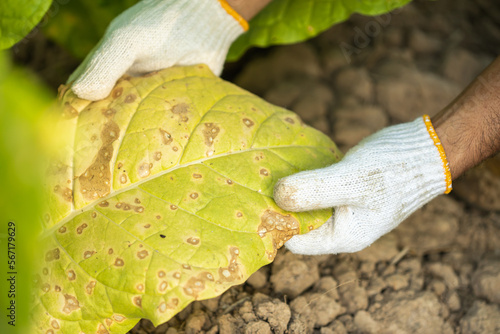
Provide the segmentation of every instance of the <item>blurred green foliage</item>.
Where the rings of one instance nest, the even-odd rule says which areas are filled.
[[[37,239],[40,229],[40,220],[42,169],[44,154],[48,148],[44,138],[47,131],[44,112],[54,100],[54,96],[30,74],[23,70],[12,66],[7,53],[0,51],[0,276],[0,306],[1,312],[0,333],[28,333],[27,327],[29,316],[30,290],[32,278],[33,258],[37,248]],[[8,222],[15,222],[15,269],[11,270],[8,266],[7,258]],[[11,299],[16,301],[16,327],[8,326],[7,309]],[[17,272],[15,298],[8,298],[10,284],[7,280],[9,271]]]
[[[0,50],[8,48],[15,44],[28,34],[39,22],[51,4],[51,0],[25,0],[21,1],[17,0],[2,0],[0,3]]]
[[[315,36],[334,25],[347,19],[354,13],[358,13],[366,15],[379,15],[401,7],[412,0],[366,0],[356,1],[334,0],[274,0],[266,8],[250,21],[250,29],[233,43],[228,55],[228,61],[238,60],[248,48],[253,46],[266,47],[271,45],[296,43]],[[45,34],[68,50],[76,56],[83,59],[97,43],[104,33],[110,22],[123,11],[138,2],[138,0],[124,0],[120,1],[106,0],[54,0],[41,25]],[[19,40],[20,32],[27,34],[34,24],[24,24],[22,28],[31,27],[20,31],[16,24],[12,25],[3,17],[2,6],[12,11],[11,7],[16,7],[16,13],[23,11],[14,5],[12,0],[5,0],[0,5],[0,50],[5,33],[16,33],[15,41]],[[36,13],[32,15],[32,21],[41,19],[39,11],[45,10],[50,0],[29,0],[30,3],[36,2],[41,4]],[[5,44],[4,48],[12,45],[12,40],[10,44]]]
[[[122,0],[118,1],[110,0],[54,0],[52,5],[47,14],[46,24],[42,27],[45,35],[57,42],[76,56],[83,59],[104,34],[107,27],[114,18],[129,7],[138,2],[138,0]]]
[[[355,1],[335,0],[274,0],[261,12],[250,21],[250,29],[233,43],[229,51],[227,61],[234,61],[241,57],[246,50],[252,46],[265,47],[272,45],[288,44],[300,42],[313,37],[336,24],[348,19],[354,12],[370,16],[383,14],[409,3],[412,0],[359,0]]]

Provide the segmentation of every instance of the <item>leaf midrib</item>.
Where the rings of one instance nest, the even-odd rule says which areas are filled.
[[[237,152],[229,152],[207,158],[200,159],[164,170],[146,179],[142,180],[118,190],[115,190],[107,195],[86,205],[82,208],[76,209],[59,222],[43,232],[39,237],[41,239],[47,237],[59,228],[77,216],[90,210],[98,203],[107,200],[127,191],[138,188],[141,184],[152,181],[162,176],[178,169],[187,167],[202,163],[226,156],[240,154],[255,151],[269,151],[273,149],[288,148],[305,148],[318,149],[318,146],[306,145],[275,145],[277,146],[272,146],[242,150]],[[261,192],[260,194],[264,196]]]

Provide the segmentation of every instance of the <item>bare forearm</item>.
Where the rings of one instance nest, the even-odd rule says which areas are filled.
[[[254,17],[257,13],[261,11],[265,6],[271,2],[271,0],[227,0],[227,3],[247,21]]]
[[[491,64],[451,103],[433,118],[432,122],[440,139],[447,156],[451,171],[452,178],[456,179],[464,172],[487,158],[500,151],[500,56]]]

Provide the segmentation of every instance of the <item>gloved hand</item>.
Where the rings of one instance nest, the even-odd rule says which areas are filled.
[[[295,253],[312,255],[356,252],[368,246],[380,237],[393,229],[412,213],[438,195],[451,191],[451,176],[445,153],[427,115],[412,122],[386,128],[366,138],[348,152],[342,161],[326,168],[301,172],[279,180],[274,189],[274,199],[281,208],[291,211],[303,211],[334,207],[334,214],[327,222],[317,229],[305,234],[294,236],[284,244],[290,250]]]
[[[247,22],[233,10],[229,6],[225,0],[143,0],[125,11],[112,21],[102,39],[67,81],[73,82],[72,89],[81,99],[98,100],[108,96],[115,83],[123,74],[138,75],[176,65],[192,65],[205,62],[216,75],[220,75],[229,48],[233,41],[248,28]]]

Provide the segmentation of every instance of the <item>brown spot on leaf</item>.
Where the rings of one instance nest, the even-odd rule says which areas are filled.
[[[269,171],[266,169],[265,168],[261,168],[260,171],[260,175],[268,176],[269,175]]]
[[[119,267],[124,266],[124,262],[123,259],[120,258],[116,258],[114,264],[115,266]]]
[[[166,312],[167,308],[167,306],[165,302],[163,300],[163,303],[162,301],[158,307],[159,312],[162,313]]]
[[[133,299],[133,303],[137,306],[141,308],[142,308],[142,297],[140,296],[135,296]]]
[[[179,151],[178,150],[178,147],[174,146],[173,148],[172,146],[172,150],[175,152]]]
[[[45,256],[45,261],[48,262],[55,260],[58,260],[60,257],[60,252],[59,248],[55,248],[55,249],[48,251]]]
[[[137,256],[139,259],[143,259],[147,257],[149,254],[147,250],[144,250],[137,252]]]
[[[123,92],[123,87],[117,87],[119,88],[115,88],[112,92],[112,94],[111,94],[113,99],[115,99],[121,96]]]
[[[120,183],[124,184],[127,183],[127,175],[125,174],[121,174],[119,179]]]
[[[171,206],[170,204],[170,209],[172,210],[176,210],[177,208],[177,206],[172,204]]]
[[[158,152],[155,152],[153,156],[156,161],[157,161],[161,160],[162,154],[160,151],[156,151]]]
[[[294,124],[295,122],[292,118],[288,117],[284,119],[286,120],[285,121],[291,124]]]
[[[140,178],[144,178],[150,175],[150,167],[149,163],[142,163],[138,168],[138,175]]]
[[[236,280],[240,280],[242,276],[241,276],[238,265],[237,261],[237,257],[240,255],[239,248],[233,246],[230,249],[230,256],[229,265],[226,267],[220,267],[218,273],[219,271],[219,282],[232,282]]]
[[[214,276],[209,272],[203,272],[201,273],[200,273],[199,277],[201,277],[206,280],[213,281],[214,281]]]
[[[73,193],[71,189],[67,187],[63,186],[56,185],[54,188],[54,192],[62,197],[65,201],[70,202],[73,200]]]
[[[48,268],[45,267],[45,269],[44,267],[42,271],[43,275],[48,275],[49,271],[48,272]]]
[[[213,123],[204,123],[204,128],[202,131],[203,135],[205,138],[205,145],[210,147],[211,146],[212,146],[215,139],[219,133],[220,132],[220,128]]]
[[[68,294],[64,294],[65,302],[65,304],[62,311],[67,314],[69,314],[76,310],[80,309],[79,302],[76,297]]]
[[[182,122],[187,122],[189,119],[186,114],[190,113],[189,112],[189,105],[185,103],[181,103],[174,105],[172,108],[172,112],[177,115],[179,116],[179,121]]]
[[[182,264],[182,267],[187,270],[191,270],[191,266],[187,264]]]
[[[243,216],[242,212],[239,212],[239,210],[236,214],[237,217],[240,218]]]
[[[60,292],[61,291],[61,287],[57,285],[56,286],[55,284],[54,289],[56,292]]]
[[[59,228],[58,231],[60,233],[65,233],[66,232],[66,228],[67,227],[63,226]]]
[[[186,240],[187,242],[188,243],[194,245],[198,245],[200,243],[200,239],[196,237],[191,237]]]
[[[300,224],[294,217],[289,214],[283,215],[277,212],[268,209],[261,215],[261,223],[258,227],[258,233],[260,237],[264,237],[268,233],[270,233],[272,237],[275,246],[274,255],[276,254],[276,250],[279,248],[294,235],[299,234]]]
[[[86,259],[87,259],[91,257],[95,252],[96,251],[85,251],[83,256],[85,260]]]
[[[57,320],[53,319],[51,322],[51,326],[55,329],[59,329],[60,327],[60,326]]]
[[[77,234],[82,234],[83,230],[89,226],[85,223],[83,223],[83,224],[77,227]]]
[[[135,94],[128,94],[125,99],[124,102],[127,103],[131,103],[135,101],[137,97]]]
[[[202,178],[202,175],[200,174],[195,173],[191,176],[193,176],[193,178],[198,179]]]
[[[96,281],[91,281],[86,285],[85,290],[86,288],[86,292],[89,296],[90,295],[93,293],[93,290],[96,284]]]
[[[103,201],[98,204],[100,207],[107,207],[109,206],[109,202],[105,201]]]
[[[76,272],[75,274],[74,270],[69,270],[67,273],[68,280],[71,281],[75,280],[76,278]]]
[[[168,285],[169,284],[165,281],[162,281],[159,286],[158,288],[159,292],[163,292],[167,289]]]
[[[158,277],[160,278],[165,277],[166,273],[162,270],[160,270],[157,274]]]
[[[190,196],[193,200],[194,199],[198,198],[198,193],[196,192],[192,193],[191,192]]]
[[[160,132],[162,141],[164,145],[169,145],[173,140],[173,139],[170,133],[160,128],[159,130]],[[161,156],[161,151],[160,153],[160,158]]]
[[[247,118],[245,118],[244,117],[243,122],[246,126],[250,128],[251,127],[254,125],[254,122],[251,120]]]
[[[97,213],[96,212],[92,212],[91,216],[92,218],[96,218],[97,217]]]
[[[144,207],[140,206],[136,206],[135,208],[134,206],[134,211],[138,213],[140,213],[144,212]]]
[[[125,316],[117,314],[115,314],[114,316],[113,314],[113,319],[117,322],[123,322],[121,321],[125,320]]]
[[[111,248],[108,249],[108,254],[111,254],[109,255],[113,254],[114,250]]]
[[[233,183],[233,181],[229,179],[227,179],[226,182],[227,184],[232,185]]]
[[[185,294],[188,295],[192,296],[196,299],[199,294],[205,290],[205,282],[203,279],[196,277],[191,277],[188,281],[184,286],[183,289]]]
[[[46,283],[44,283],[41,287],[42,291],[47,292],[50,290],[50,284]]]
[[[174,278],[179,279],[180,279],[181,275],[181,273],[179,272],[175,272],[173,275]]]
[[[93,162],[79,178],[81,189],[81,193],[86,200],[94,200],[97,198],[103,197],[109,194],[111,185],[110,182],[111,176],[110,163],[113,153],[113,148],[112,143],[119,138],[120,129],[114,121],[110,119],[104,126],[100,134],[102,145],[97,154]]]
[[[100,323],[98,326],[96,333],[99,334],[109,334],[108,330],[104,327],[104,325]]]
[[[102,112],[103,115],[108,118],[112,118],[116,113],[116,110],[112,108],[107,108],[109,109],[103,109]]]

